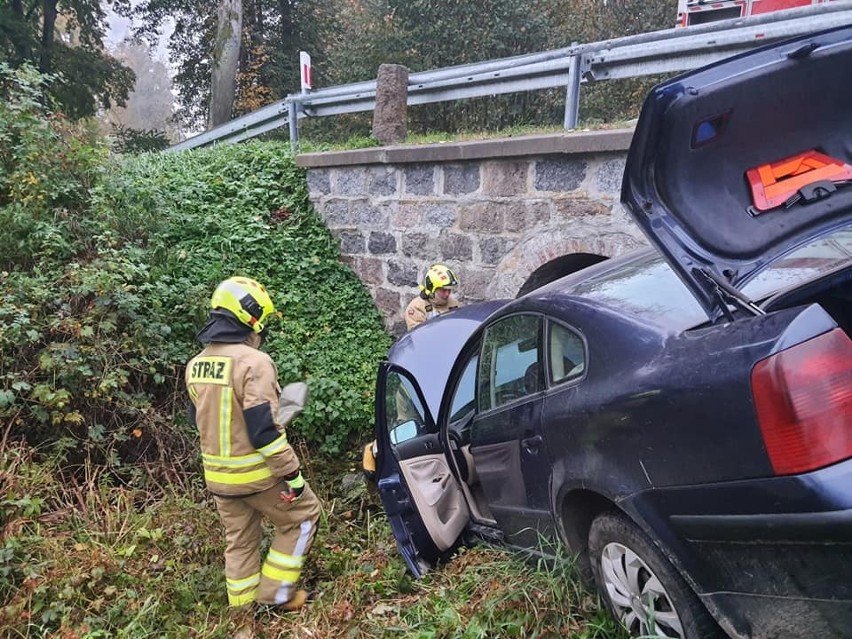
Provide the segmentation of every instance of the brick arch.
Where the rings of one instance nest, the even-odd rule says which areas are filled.
[[[561,277],[608,259],[606,256],[589,253],[569,253],[557,257],[550,261],[543,264],[534,270],[525,281],[517,293],[519,297],[551,282]]]
[[[498,263],[489,291],[491,298],[515,296],[532,273],[545,265],[566,255],[575,254],[585,254],[592,256],[612,257],[641,246],[643,242],[633,235],[626,233],[612,233],[577,236],[575,229],[552,229],[548,232],[538,232],[520,243]]]

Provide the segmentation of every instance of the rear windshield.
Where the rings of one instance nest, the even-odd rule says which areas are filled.
[[[847,227],[823,237],[784,256],[762,271],[743,287],[743,293],[753,300],[762,300],[783,290],[792,288],[827,272],[852,264],[852,228]]]
[[[658,325],[678,331],[684,330],[707,322],[709,318],[692,294],[659,253],[653,252],[623,266],[578,283],[571,292],[619,309]]]

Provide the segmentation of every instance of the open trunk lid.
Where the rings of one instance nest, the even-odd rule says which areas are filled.
[[[663,83],[653,89],[644,103],[628,156],[621,199],[653,243],[661,250],[712,318],[720,316],[732,300],[759,312],[739,291],[743,285],[774,260],[802,245],[850,224],[852,217],[852,25],[754,50]]]

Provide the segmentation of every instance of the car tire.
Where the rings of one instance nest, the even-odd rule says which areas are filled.
[[[689,639],[721,639],[726,636],[721,630],[686,582],[645,533],[622,513],[606,512],[595,518],[591,526],[589,536],[589,549],[592,571],[599,594],[615,618],[624,625],[632,636]]]

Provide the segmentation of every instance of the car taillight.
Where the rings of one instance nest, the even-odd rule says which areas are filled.
[[[757,363],[752,370],[751,383],[759,423],[763,438],[774,472],[779,475],[807,472],[852,457],[852,342],[841,329],[836,329],[773,355]]]

